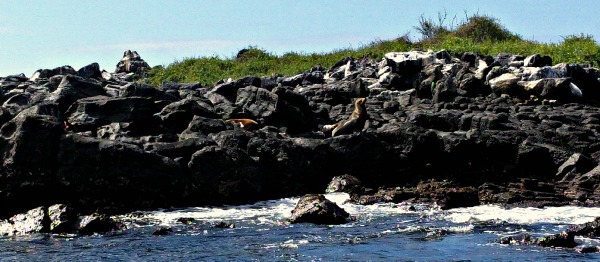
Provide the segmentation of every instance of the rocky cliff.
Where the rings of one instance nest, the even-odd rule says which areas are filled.
[[[360,203],[413,200],[436,201],[447,207],[495,203],[511,205],[598,205],[600,178],[600,74],[597,69],[574,64],[552,65],[551,58],[538,55],[525,57],[503,53],[493,57],[467,53],[460,57],[452,57],[446,52],[418,51],[389,53],[379,60],[345,58],[331,68],[315,67],[295,76],[248,77],[220,81],[213,86],[202,86],[197,83],[166,83],[159,87],[143,84],[143,72],[149,67],[137,53],[127,51],[114,73],[101,71],[95,62],[78,70],[68,66],[38,70],[29,78],[22,74],[0,77],[0,152],[3,157],[0,175],[0,219],[41,206],[65,204],[83,213],[101,212],[112,213],[167,207],[246,203],[260,200],[323,192],[332,178],[346,175],[361,181],[360,190],[353,190],[353,199]],[[349,134],[331,136],[327,129],[349,124]],[[366,98],[358,122],[354,104],[357,98]]]

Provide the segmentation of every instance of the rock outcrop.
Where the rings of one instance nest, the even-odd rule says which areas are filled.
[[[347,220],[349,215],[346,211],[327,199],[321,194],[308,194],[301,198],[298,202],[296,206],[292,211],[292,215],[289,219],[289,223],[307,223],[331,225],[343,224],[348,222]]]
[[[502,244],[521,245],[530,245],[535,244],[539,246],[546,247],[573,248],[579,246],[575,239],[576,236],[580,236],[589,238],[596,239],[600,236],[600,217],[596,217],[593,221],[578,225],[573,226],[567,230],[556,234],[536,238],[526,233],[517,235],[504,237],[499,239],[498,242]],[[586,253],[599,252],[600,247],[594,246],[581,246],[575,251],[582,253]]]
[[[123,229],[125,228],[123,224],[117,220],[107,216],[99,214],[93,214],[80,216],[71,207],[61,204],[57,204],[46,207],[41,206],[20,214],[15,215],[6,220],[0,220],[0,236],[7,236],[40,233],[67,234],[74,234],[91,235],[95,233],[102,234]]]
[[[128,50],[124,52],[123,57],[116,67],[115,73],[137,73],[146,70],[150,69],[150,67],[140,56],[136,51]]]
[[[511,206],[573,205],[600,206],[600,73],[597,69],[574,64],[553,64],[550,58],[538,55],[528,57],[506,54],[486,58],[470,52],[453,58],[447,51],[391,52],[379,60],[344,58],[330,68],[316,66],[294,76],[247,77],[219,81],[213,86],[203,86],[198,83],[166,83],[159,88],[144,84],[143,70],[150,68],[136,52],[127,51],[114,74],[102,70],[94,63],[77,70],[68,66],[38,70],[29,78],[22,74],[0,77],[0,153],[3,157],[0,174],[0,220],[37,207],[63,203],[84,215],[100,212],[109,214],[164,207],[235,204],[321,192],[334,176],[339,183],[330,186],[330,190],[350,192],[355,203],[398,202],[407,200],[434,201],[446,208],[495,203]],[[346,121],[355,108],[354,101],[359,101],[364,117],[355,131],[332,137],[323,133],[322,127]]]

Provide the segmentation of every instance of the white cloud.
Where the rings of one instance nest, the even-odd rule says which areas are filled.
[[[16,29],[10,27],[4,26],[0,26],[0,34],[5,34],[12,33],[16,32]]]
[[[96,52],[115,51],[122,52],[126,50],[138,50],[136,51],[144,50],[145,52],[152,51],[173,51],[184,54],[187,53],[201,53],[205,54],[210,53],[218,53],[233,47],[237,47],[242,44],[242,41],[228,40],[191,40],[189,41],[175,41],[153,42],[140,42],[122,43],[101,45],[79,46],[71,48],[71,51],[78,52]]]

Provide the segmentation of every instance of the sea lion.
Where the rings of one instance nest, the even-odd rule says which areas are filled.
[[[333,137],[337,135],[348,134],[362,130],[368,117],[365,103],[367,98],[359,98],[355,100],[354,105],[355,106],[354,110],[348,119],[337,123],[332,125],[327,125],[322,128],[324,133],[331,131],[331,136]]]
[[[251,119],[242,118],[240,119],[229,119],[224,121],[230,123],[231,123],[244,129],[252,129],[258,127],[258,123],[255,121]]]

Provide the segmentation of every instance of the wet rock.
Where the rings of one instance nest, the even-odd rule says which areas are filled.
[[[322,138],[295,138],[293,139],[285,138],[275,132],[266,130],[265,137],[256,136],[252,137],[248,140],[244,137],[240,136],[240,142],[246,141],[246,146],[248,154],[253,158],[259,160],[257,164],[260,168],[263,179],[269,183],[264,183],[263,192],[270,198],[277,198],[286,194],[297,195],[305,194],[308,191],[317,192],[322,191],[324,186],[329,182],[330,177],[319,174],[336,174],[331,172],[338,165],[331,162],[328,163],[324,157],[329,153],[329,147],[323,142]]]
[[[6,220],[0,220],[0,235],[19,235],[37,233],[70,233],[76,230],[75,228],[75,224],[77,220],[77,215],[73,209],[61,204],[56,204],[47,208],[45,207],[38,207],[30,210],[24,213],[17,214]]]
[[[353,176],[345,174],[347,175],[337,176],[332,178],[332,180],[327,187],[325,191],[327,193],[341,192],[350,193],[359,193],[365,190],[364,189],[359,179]]]
[[[262,182],[261,175],[254,160],[248,156],[245,152],[235,148],[224,148],[216,146],[206,146],[193,154],[188,164],[194,186],[195,186],[191,194],[199,201],[209,204],[220,203],[234,204],[239,203],[247,203],[250,195],[254,199],[260,198]]]
[[[75,227],[79,233],[84,235],[101,234],[105,234],[114,231],[121,230],[124,228],[122,223],[110,217],[104,215],[96,214],[84,216],[79,217]]]
[[[177,222],[179,222],[183,224],[189,225],[194,223],[195,221],[195,219],[190,217],[181,217],[183,218],[179,218],[178,217]]]
[[[181,204],[181,197],[186,193],[182,187],[187,173],[178,163],[171,159],[154,153],[146,152],[134,145],[75,134],[66,134],[60,140],[57,176],[59,183],[70,195],[68,204],[84,213],[94,211],[100,207],[104,213],[125,212],[135,210],[146,210],[152,208]]]
[[[503,237],[498,240],[499,244],[518,245],[533,245],[533,244],[544,247],[565,248],[572,248],[577,246],[577,244],[574,240],[575,233],[571,232],[563,232],[557,234],[536,238],[527,233],[525,233],[513,236]]]
[[[541,237],[537,239],[537,243],[539,246],[546,247],[561,247],[572,248],[576,246],[577,246],[577,244],[574,240],[575,234],[574,232],[565,232],[561,233],[545,237]]]
[[[69,67],[37,71],[31,79],[19,74],[0,78],[0,150],[4,159],[0,176],[0,218],[7,218],[35,207],[61,203],[86,211],[122,212],[127,210],[188,205],[245,203],[321,191],[331,177],[347,174],[361,180],[365,187],[378,189],[355,193],[350,197],[357,203],[412,201],[435,201],[446,208],[491,203],[507,206],[541,206],[571,204],[597,206],[600,202],[600,181],[594,168],[600,155],[600,117],[596,106],[600,100],[600,74],[597,69],[576,65],[547,66],[543,57],[500,54],[494,59],[466,53],[462,61],[446,52],[392,52],[380,60],[344,58],[328,69],[317,66],[295,76],[246,77],[219,81],[213,87],[190,83],[164,83],[160,89],[144,84],[142,69],[114,74],[102,72],[93,64],[76,71]],[[367,97],[366,110],[368,118],[360,133],[327,138],[319,127],[345,120],[353,109],[352,101],[357,97]],[[127,51],[121,67],[135,67],[138,55]],[[241,128],[237,119],[256,123],[252,129]]]
[[[487,204],[492,203],[501,204],[507,208],[516,207],[534,207],[541,208],[547,206],[555,206],[568,205],[569,203],[568,199],[563,195],[557,192],[554,183],[539,181],[535,179],[528,178],[524,178],[517,182],[508,183],[508,185],[497,185],[486,183],[479,187],[479,196],[481,204]]]
[[[450,182],[446,181],[428,181],[426,182],[420,182],[416,187],[415,193],[421,198],[427,200],[436,202],[443,209],[448,209],[462,207],[469,207],[479,205],[480,203],[477,189],[470,187],[461,187],[454,185]]]
[[[289,220],[290,223],[307,223],[331,225],[342,224],[346,223],[349,216],[347,212],[332,202],[328,200],[321,194],[309,194],[301,198],[292,212],[292,216]]]
[[[155,230],[152,234],[152,235],[157,236],[161,236],[168,235],[168,234],[173,232],[173,229],[169,227],[160,227],[160,228]]]
[[[15,230],[13,224],[8,220],[0,220],[0,236],[12,236],[15,232]]]
[[[536,238],[527,233],[522,233],[524,234],[520,234],[512,236],[503,237],[498,240],[499,244],[512,245],[530,245],[536,243]]]
[[[57,166],[55,159],[58,151],[58,140],[63,131],[63,126],[59,120],[58,109],[55,105],[50,104],[31,107],[21,112],[14,118],[0,127],[0,152],[3,158],[3,173],[0,177],[0,206],[0,217],[6,217],[16,213],[23,212],[31,208],[41,205],[48,205],[59,201],[62,193],[56,188],[57,184],[54,176]]]
[[[22,214],[18,214],[10,218],[9,220],[13,226],[14,230],[14,234],[44,233],[49,231],[49,220],[46,214],[44,207],[39,207]]]
[[[598,246],[584,246],[582,247],[576,248],[575,252],[584,254],[587,253],[596,253],[600,252],[600,247]]]
[[[369,190],[365,190],[364,194],[351,194],[350,202],[357,204],[363,205],[367,205],[379,203],[401,203],[401,202],[413,199],[413,200],[418,196],[414,189],[410,188],[409,189],[396,187],[397,188],[382,188],[378,190],[374,193]],[[429,198],[428,201],[432,201]]]
[[[574,232],[574,234],[578,236],[582,236],[592,238],[596,238],[600,237],[600,216],[593,220],[595,221],[588,222],[581,225],[574,226],[574,227],[569,230],[573,232]]]
[[[231,229],[235,228],[235,224],[230,222],[222,221],[212,226],[215,228]]]
[[[47,212],[48,218],[50,222],[48,230],[53,233],[68,233],[74,231],[74,225],[77,220],[77,214],[74,209],[70,207],[63,204],[56,204],[48,207]]]

